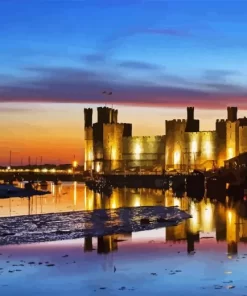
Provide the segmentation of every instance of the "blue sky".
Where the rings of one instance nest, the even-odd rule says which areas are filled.
[[[46,1],[32,0],[12,1],[0,1],[1,70],[0,101],[39,101],[100,103],[108,100],[117,103],[172,106],[186,106],[189,99],[195,105],[202,108],[223,108],[234,99],[238,99],[242,108],[246,107],[245,99],[246,95],[245,78],[247,70],[246,50],[247,44],[245,34],[247,30],[246,3],[242,1],[168,1],[122,0]],[[114,90],[114,96],[107,98],[100,96],[102,88]]]
[[[3,127],[0,146],[0,164],[8,164],[9,150],[12,150],[13,162],[20,164],[20,158],[28,159],[30,155],[34,158],[41,155],[49,162],[57,162],[57,150],[64,146],[63,153],[59,157],[62,162],[70,162],[74,155],[83,161],[83,108],[90,105],[94,107],[105,104],[119,108],[119,121],[124,122],[133,122],[133,135],[157,135],[165,133],[165,120],[176,118],[186,118],[186,106],[195,106],[195,117],[201,119],[200,130],[214,130],[216,118],[226,118],[226,107],[234,105],[240,108],[239,116],[244,116],[247,108],[247,92],[246,85],[247,63],[246,55],[247,49],[247,3],[243,1],[203,1],[107,0],[62,1],[56,0],[0,0],[0,123]],[[113,95],[107,96],[102,94],[103,90],[112,91]]]

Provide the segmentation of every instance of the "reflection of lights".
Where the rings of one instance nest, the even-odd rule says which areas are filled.
[[[55,187],[53,183],[52,182],[51,187],[52,195],[56,194],[55,193]]]
[[[77,182],[74,182],[74,204],[76,207],[77,199]]]
[[[228,216],[229,223],[233,222],[232,221],[232,214],[231,210],[228,210],[227,216]]]
[[[205,233],[206,232],[210,232],[214,231],[214,224],[213,213],[214,205],[206,202],[204,201],[202,201],[201,204],[201,211],[202,227]]]
[[[179,153],[178,151],[174,153],[174,163],[175,165],[180,163],[180,151]]]
[[[198,231],[199,221],[198,211],[194,203],[192,203],[190,209],[190,213],[192,217],[189,221],[191,228],[191,232],[195,232],[194,233]]]
[[[140,207],[141,203],[141,201],[140,196],[136,196],[134,202],[134,207]]]
[[[180,209],[181,205],[181,200],[178,198],[174,198],[174,206],[178,206]]]
[[[194,141],[192,141],[192,153],[196,153],[197,151],[197,143],[194,139]]]

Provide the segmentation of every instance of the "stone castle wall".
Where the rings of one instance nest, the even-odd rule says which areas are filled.
[[[238,155],[239,153],[239,121],[234,122],[228,121],[226,123],[226,159],[229,159],[234,157]]]
[[[185,133],[185,149],[183,158],[183,162],[185,165],[195,169],[195,168],[200,169],[212,169],[213,165],[216,164],[217,156],[217,136],[216,131],[203,131],[199,132],[191,132]]]
[[[115,123],[113,124],[104,124],[103,127],[103,149],[104,167],[104,171],[107,172],[112,171],[118,169],[122,169],[123,144],[123,140],[124,124]]]
[[[85,121],[84,129],[85,133],[85,170],[94,169],[99,172],[101,171],[108,172],[132,167],[153,168],[159,167],[167,169],[210,169],[217,165],[218,167],[223,166],[225,160],[236,156],[247,151],[247,118],[242,118],[236,120],[237,112],[235,107],[228,109],[228,120],[220,119],[216,120],[216,127],[215,131],[196,131],[199,127],[199,122],[193,118],[194,108],[187,108],[187,119],[166,121],[166,128],[165,135],[159,136],[132,137],[132,124],[118,123],[118,111],[107,107],[98,108],[98,122],[92,125],[92,109],[84,109]]]
[[[247,126],[240,126],[239,129],[239,153],[243,153],[247,151]]]
[[[91,127],[86,127],[84,130],[84,162],[85,170],[90,170],[94,169],[93,162],[94,158],[93,141],[93,128]]]
[[[166,121],[166,140],[165,159],[166,167],[167,169],[172,168],[178,168],[178,165],[181,165],[182,154],[184,150],[185,137],[185,133],[186,125],[187,124],[186,120],[172,120],[170,121]]]
[[[134,136],[136,137],[123,137],[123,159],[125,167],[150,167],[159,166],[164,167],[165,161],[165,136],[148,136],[140,137]]]

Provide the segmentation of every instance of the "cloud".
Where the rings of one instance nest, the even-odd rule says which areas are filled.
[[[0,109],[0,113],[13,113],[28,112],[32,112],[32,109],[27,108],[23,108],[9,107],[1,107]]]
[[[88,103],[101,104],[105,103],[131,105],[141,105],[159,107],[159,106],[170,107],[185,107],[188,105],[193,105],[198,108],[222,109],[229,105],[231,105],[233,101],[241,103],[241,107],[247,109],[247,90],[229,85],[223,85],[218,89],[200,89],[200,84],[190,83],[185,84],[181,87],[175,86],[171,79],[166,85],[158,84],[150,78],[150,81],[134,81],[117,75],[115,69],[110,72],[102,72],[91,71],[84,69],[60,68],[27,67],[26,70],[36,73],[35,77],[24,82],[18,83],[13,83],[0,88],[0,102],[46,102],[69,103]],[[101,95],[103,90],[110,90],[114,93],[110,96]],[[175,82],[180,77],[176,77]]]
[[[237,71],[227,70],[206,70],[205,72],[204,70],[203,78],[207,80],[213,81],[218,80],[216,81],[221,81],[226,79],[230,76],[235,76],[240,74],[241,73]]]
[[[84,55],[83,58],[84,61],[91,64],[98,63],[102,63],[106,62],[106,58],[105,55],[104,55],[100,53],[94,53],[96,54],[92,54]]]
[[[139,70],[159,70],[159,67],[153,64],[139,61],[124,61],[118,64],[119,68],[120,67],[132,69]]]

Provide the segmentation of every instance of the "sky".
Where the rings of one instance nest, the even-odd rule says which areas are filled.
[[[79,0],[75,1],[57,0],[0,0],[0,122],[1,126],[0,157],[0,164],[7,165],[9,161],[9,151],[12,150],[12,162],[16,164],[25,163],[30,155],[33,163],[37,157],[43,156],[43,162],[64,163],[71,162],[75,154],[79,162],[83,162],[83,108],[91,106],[96,110],[96,106],[109,105],[119,109],[119,117],[121,122],[133,122],[134,135],[154,135],[164,134],[166,120],[177,118],[186,118],[186,106],[195,106],[196,117],[201,119],[201,130],[214,130],[216,118],[226,118],[226,106],[239,106],[239,116],[244,116],[247,108],[247,90],[246,85],[247,63],[246,54],[247,42],[245,33],[247,29],[247,2],[240,0],[218,1],[156,0]],[[113,92],[111,96],[101,94],[104,90]]]

